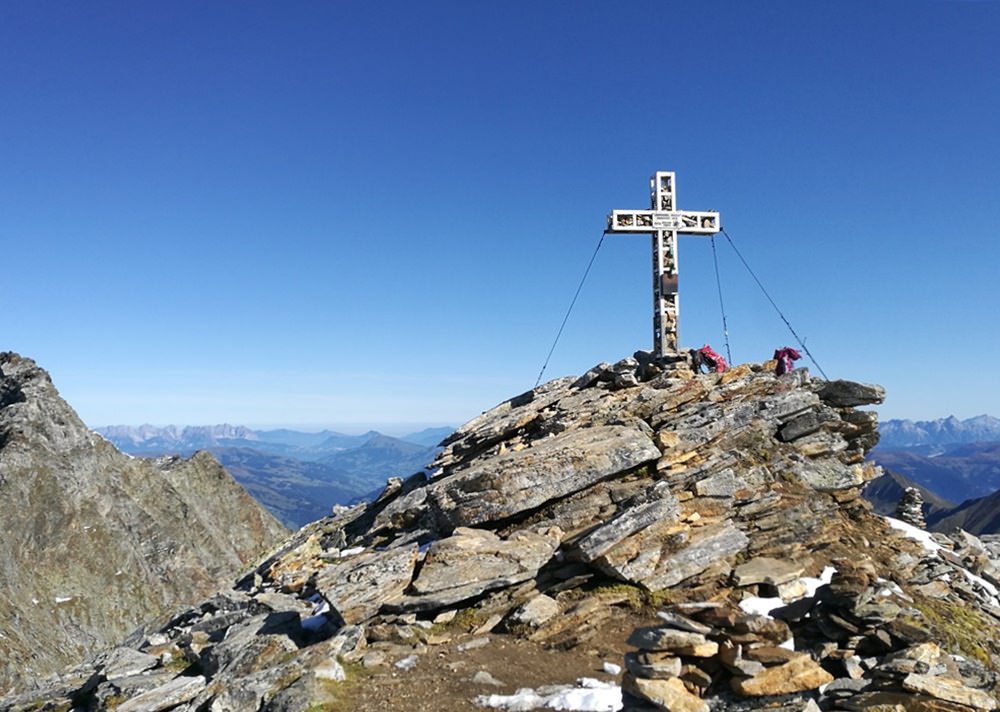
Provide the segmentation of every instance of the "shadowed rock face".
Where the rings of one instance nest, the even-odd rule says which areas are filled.
[[[900,595],[977,607],[974,629],[996,630],[987,615],[1000,604],[989,588],[957,575],[948,560],[896,535],[860,498],[860,488],[878,472],[863,456],[877,440],[877,417],[853,406],[880,402],[884,393],[877,386],[812,379],[803,369],[776,378],[767,365],[741,365],[724,374],[696,375],[683,364],[636,358],[597,367],[579,379],[558,379],[494,407],[455,432],[429,469],[405,481],[394,480],[375,502],[340,511],[297,532],[236,587],[129,641],[139,652],[187,661],[183,674],[157,661],[141,682],[121,680],[92,662],[39,692],[17,698],[27,704],[68,702],[83,706],[110,696],[137,699],[184,684],[185,709],[304,709],[329,703],[338,693],[329,683],[343,674],[332,660],[410,666],[410,658],[440,646],[443,633],[432,622],[473,621],[463,633],[506,632],[559,650],[591,643],[598,623],[619,615],[632,597],[676,602],[665,621],[671,629],[638,636],[625,689],[673,709],[704,709],[702,696],[720,693],[707,669],[733,668],[724,694],[756,699],[814,689],[847,669],[838,652],[858,655],[872,671],[885,655],[935,635],[933,619],[885,598]],[[743,612],[738,603],[763,596],[788,598],[784,620]],[[950,559],[974,561],[985,578],[1000,576],[979,544],[971,540]],[[807,586],[797,575],[816,576],[831,564],[840,572],[799,610]],[[911,680],[898,689],[936,689],[935,695],[967,693],[942,680]],[[794,635],[816,654],[779,648]]]
[[[87,429],[71,407],[62,400],[46,372],[29,359],[2,352],[0,360],[0,514],[4,533],[0,548],[0,690],[12,681],[33,679],[111,645],[143,622],[179,604],[194,602],[217,588],[221,580],[246,567],[286,531],[250,498],[208,453],[200,453],[188,460],[165,458],[153,461],[128,457]]]

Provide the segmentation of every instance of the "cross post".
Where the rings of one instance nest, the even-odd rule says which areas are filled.
[[[651,179],[651,210],[615,210],[609,215],[607,233],[648,233],[652,235],[653,319],[654,353],[658,357],[678,353],[678,328],[679,316],[677,234],[711,235],[720,232],[719,212],[685,211],[676,209],[676,186],[675,173],[659,171]]]

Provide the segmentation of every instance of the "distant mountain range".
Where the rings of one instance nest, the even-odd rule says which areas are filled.
[[[890,420],[880,423],[879,430],[880,436],[879,447],[883,449],[913,448],[919,449],[927,454],[933,454],[934,447],[960,443],[989,442],[1000,441],[1000,419],[987,415],[981,415],[961,421],[954,416],[930,421]]]
[[[451,427],[430,428],[397,439],[372,430],[360,435],[347,435],[328,430],[313,433],[286,429],[262,430],[225,424],[209,426],[111,426],[94,430],[124,452],[138,456],[155,457],[168,454],[186,456],[201,449],[213,453],[240,484],[287,526],[295,528],[327,515],[334,504],[349,504],[372,496],[380,491],[389,477],[406,477],[420,470],[433,459],[437,444],[453,431]]]
[[[95,428],[96,432],[125,452],[136,454],[141,453],[184,452],[221,447],[247,447],[263,452],[288,455],[302,460],[319,460],[335,452],[362,446],[374,438],[389,438],[374,429],[360,435],[348,435],[329,430],[317,432],[305,432],[287,429],[255,430],[247,427],[222,424],[207,426],[167,426],[161,427],[149,425],[134,426],[120,425]],[[434,447],[455,429],[449,427],[438,427],[424,430],[393,439],[426,447]]]
[[[930,421],[890,420],[881,424],[879,446],[868,456],[886,469],[887,475],[869,483],[863,494],[880,513],[891,514],[905,486],[915,486],[922,491],[925,501],[924,509],[928,527],[945,533],[959,526],[974,534],[1000,532],[1000,419],[987,415],[962,420],[952,417]]]

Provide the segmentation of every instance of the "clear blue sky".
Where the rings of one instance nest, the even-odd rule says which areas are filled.
[[[680,208],[720,210],[724,225],[827,374],[886,385],[883,418],[1000,414],[1000,380],[996,376],[1000,202],[1000,2],[377,2],[33,2],[0,4],[0,254],[3,313],[0,347],[37,359],[88,424],[282,424],[316,428],[458,423],[532,386],[611,209],[646,207],[650,173],[676,170]],[[648,237],[608,236],[547,370],[545,378],[578,373],[652,345]],[[723,240],[717,244],[735,361],[761,361],[792,338]],[[681,245],[682,345],[724,344],[709,240],[688,236]]]

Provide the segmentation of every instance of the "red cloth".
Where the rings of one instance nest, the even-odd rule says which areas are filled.
[[[728,369],[728,365],[723,357],[717,353],[706,344],[699,351],[702,355],[703,359],[712,371],[720,373],[724,372]]]
[[[782,375],[794,369],[792,362],[801,359],[801,354],[796,350],[788,346],[775,350],[773,358],[777,360],[776,375]]]

